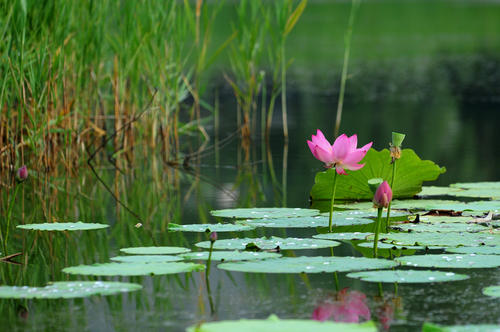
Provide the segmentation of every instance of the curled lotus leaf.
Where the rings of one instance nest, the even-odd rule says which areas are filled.
[[[347,274],[347,277],[358,279],[369,282],[380,282],[391,283],[395,282],[400,283],[429,283],[464,280],[470,278],[466,275],[462,274],[457,274],[453,272],[448,272],[425,270],[380,270],[378,271],[366,271]]]

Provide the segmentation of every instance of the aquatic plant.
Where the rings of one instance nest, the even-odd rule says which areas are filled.
[[[392,132],[392,141],[390,144],[390,152],[392,168],[392,173],[390,187],[392,188],[394,187],[394,183],[396,171],[396,161],[400,159],[402,154],[401,147],[403,141],[406,135],[396,132]],[[386,228],[387,233],[390,225],[390,220],[389,222],[391,207],[391,203],[390,201],[387,207]]]
[[[312,135],[311,141],[307,141],[309,147],[314,157],[325,163],[325,168],[335,168],[332,190],[329,219],[329,231],[332,232],[332,217],[335,194],[337,174],[347,175],[344,169],[356,171],[362,168],[365,164],[357,164],[363,159],[367,152],[372,147],[372,142],[369,143],[358,149],[357,148],[357,136],[356,134],[350,137],[344,134],[340,135],[335,141],[333,145],[330,144],[319,128],[316,135]]]
[[[374,257],[377,258],[377,248],[381,221],[383,209],[384,207],[387,208],[392,200],[392,195],[393,197],[392,191],[387,181],[383,181],[379,186],[375,193],[373,200],[374,206],[378,208],[377,222],[375,231],[374,244]]]

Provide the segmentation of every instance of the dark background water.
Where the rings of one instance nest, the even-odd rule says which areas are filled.
[[[500,5],[494,1],[371,1],[362,3],[354,28],[352,51],[341,132],[358,135],[360,144],[373,141],[376,149],[387,148],[392,131],[406,133],[404,146],[415,150],[422,159],[429,159],[448,169],[434,184],[445,185],[456,182],[500,180],[500,142],[497,130],[500,118]],[[207,212],[212,209],[251,206],[275,206],[308,207],[310,190],[316,173],[322,169],[321,163],[312,157],[305,141],[318,129],[332,138],[343,54],[343,38],[350,6],[349,1],[312,1],[287,42],[287,56],[294,60],[288,72],[289,145],[283,143],[280,107],[276,107],[269,147],[262,142],[259,129],[254,130],[248,162],[244,162],[240,141],[234,137],[227,146],[209,150],[206,157],[192,163],[189,173],[179,170],[179,191],[167,189],[166,175],[170,170],[152,157],[126,179],[124,186],[130,207],[152,224],[214,222]],[[198,272],[191,276],[128,278],[115,279],[142,283],[144,290],[133,294],[77,300],[2,302],[2,319],[6,330],[171,331],[179,331],[203,319],[211,320],[202,277]],[[1,267],[14,275],[23,275],[21,284],[42,285],[51,280],[63,280],[68,277],[59,272],[62,267],[79,263],[106,262],[120,247],[152,244],[144,230],[132,227],[138,221],[122,210],[117,219],[115,202],[96,182],[90,185],[86,182],[81,189],[89,198],[71,198],[72,215],[60,216],[72,219],[109,222],[113,227],[108,233],[84,234],[66,243],[63,237],[39,239],[40,251],[61,253],[26,268]],[[316,305],[335,289],[332,275],[271,275],[228,273],[213,268],[211,277],[217,309],[216,319],[264,318],[273,313],[283,318],[309,318]],[[482,287],[499,283],[500,276],[496,270],[463,271],[471,276],[470,280],[434,285],[400,285],[398,294],[402,305],[392,329],[400,331],[418,330],[423,322],[430,321],[443,324],[500,323],[498,301],[480,294]],[[211,74],[207,100],[213,100],[217,94],[220,102],[219,128],[208,125],[212,145],[237,129],[236,103],[232,91],[220,74],[229,70],[220,64]],[[380,305],[377,286],[346,278],[340,274],[341,286],[362,291],[367,295],[373,316]],[[161,244],[179,244],[187,246],[205,239],[205,235],[176,236],[157,230],[155,234]],[[273,234],[305,237],[315,234],[314,230],[270,231],[257,230],[244,235],[259,236]],[[223,10],[218,30],[222,41],[229,28],[224,24],[234,11],[230,2]],[[361,255],[348,245],[344,245],[335,252],[341,255]],[[304,250],[295,255],[329,255],[329,251]],[[29,308],[28,319],[18,318],[21,306]],[[392,285],[386,285],[386,295],[394,294]],[[63,254],[69,252],[74,258],[64,259]],[[34,212],[33,221],[40,217]],[[15,234],[20,241],[24,235]]]

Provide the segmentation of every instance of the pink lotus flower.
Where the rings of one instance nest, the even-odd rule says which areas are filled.
[[[357,164],[363,159],[367,152],[372,147],[372,142],[369,143],[357,150],[357,136],[356,134],[350,137],[344,134],[340,135],[335,141],[333,145],[331,145],[318,128],[316,135],[312,135],[311,141],[307,141],[309,147],[315,158],[325,163],[325,167],[328,168],[335,167],[337,173],[346,175],[345,169],[350,170],[358,170],[365,166],[363,164]]]
[[[17,178],[18,181],[21,182],[27,179],[28,175],[28,170],[26,166],[27,165],[24,165],[18,169],[16,174]]]
[[[379,208],[383,207],[387,208],[392,199],[393,194],[391,189],[387,182],[388,181],[383,181],[377,189],[374,196],[373,201],[375,207]]]
[[[337,301],[330,303],[324,303],[315,309],[312,315],[312,319],[320,321],[324,321],[332,317],[334,321],[356,323],[362,318],[366,320],[370,320],[371,314],[366,302],[366,297],[363,293],[355,291],[348,291],[348,287],[337,293]]]

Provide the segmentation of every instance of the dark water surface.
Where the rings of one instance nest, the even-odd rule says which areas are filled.
[[[331,138],[334,125],[342,49],[342,34],[347,20],[348,2],[325,2],[311,4],[289,42],[289,56],[296,59],[289,71],[288,97],[290,142],[284,146],[281,132],[280,111],[277,107],[269,146],[261,142],[259,129],[255,130],[247,161],[237,138],[217,149],[208,149],[205,157],[192,161],[190,170],[168,168],[159,157],[152,156],[123,179],[121,189],[124,201],[146,221],[140,229],[133,226],[139,221],[119,207],[118,217],[116,203],[89,174],[73,190],[86,195],[65,195],[50,203],[59,206],[56,218],[111,223],[110,230],[65,236],[59,234],[38,236],[28,266],[1,265],[2,274],[6,284],[41,286],[50,281],[67,280],[68,276],[60,272],[63,267],[84,263],[107,262],[121,247],[151,245],[150,229],[159,245],[181,245],[191,247],[196,242],[206,239],[206,235],[181,235],[165,231],[166,222],[185,223],[215,222],[207,211],[221,208],[263,206],[309,207],[309,190],[322,167],[312,156],[305,141],[319,128]],[[362,5],[353,40],[353,51],[341,132],[358,135],[360,144],[373,141],[376,149],[387,148],[392,131],[407,133],[404,146],[415,150],[422,159],[429,159],[448,169],[433,185],[472,181],[498,181],[500,177],[500,142],[498,131],[500,118],[500,6],[495,2],[441,1],[375,1]],[[310,318],[315,307],[336,290],[332,274],[302,276],[231,273],[216,269],[214,264],[211,277],[217,315],[211,317],[202,273],[195,272],[190,275],[120,278],[109,279],[136,282],[145,286],[142,291],[123,295],[72,300],[0,301],[2,331],[79,331],[179,331],[202,320],[250,318],[265,318],[273,313],[283,318]],[[346,278],[340,273],[340,285],[366,293],[373,319],[385,304],[396,303],[392,331],[419,330],[424,321],[446,324],[500,323],[500,308],[496,299],[481,295],[482,287],[500,284],[500,274],[497,269],[457,270],[471,276],[469,280],[438,284],[400,285],[396,296],[393,285],[384,285],[385,299],[380,299],[377,285]],[[221,112],[217,131],[209,125],[211,142],[216,144],[236,130],[236,105],[230,88],[214,74],[213,92],[219,95]],[[269,235],[308,237],[315,234],[314,230],[260,230],[244,233],[246,237]],[[26,216],[25,222],[40,222],[42,216],[40,202],[35,197],[27,203],[33,206],[32,215]],[[362,256],[347,243],[335,250],[336,255]],[[302,250],[287,255],[330,255],[330,250]],[[32,244],[35,236],[17,231],[15,240]],[[112,182],[112,172],[102,171]],[[219,238],[228,238],[236,234],[221,234]]]

